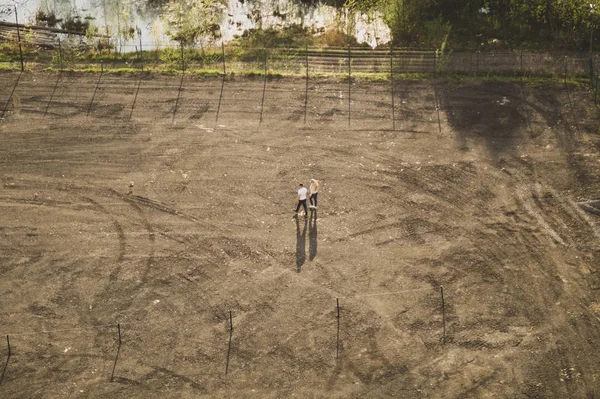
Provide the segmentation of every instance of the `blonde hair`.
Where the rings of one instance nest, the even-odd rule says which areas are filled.
[[[312,193],[314,187],[314,190],[318,190],[319,184],[319,182],[317,180],[313,179],[311,179],[311,191]]]

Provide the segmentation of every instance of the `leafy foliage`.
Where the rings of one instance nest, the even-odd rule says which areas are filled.
[[[588,48],[595,34],[599,33],[600,17],[600,0],[347,0],[346,5],[355,11],[366,12],[376,10],[384,13],[386,22],[390,27],[395,45],[440,48],[443,43],[449,43],[454,48],[518,47],[582,50]]]
[[[36,25],[49,27],[52,28],[56,26],[64,20],[57,17],[54,11],[46,12],[42,9],[38,9],[35,16]]]
[[[247,48],[263,48],[286,47],[296,47],[308,44],[312,44],[313,38],[313,32],[307,28],[295,24],[278,29],[272,28],[264,29],[252,29],[244,31],[242,35],[235,40],[234,45]]]
[[[171,38],[185,46],[193,45],[201,38],[206,38],[215,39],[220,37],[220,24],[222,17],[224,4],[219,0],[172,0],[167,7],[167,20],[170,30],[168,33]]]
[[[77,32],[85,33],[90,26],[90,19],[88,18],[81,19],[81,17],[68,15],[68,16],[61,20],[60,25],[61,29]]]

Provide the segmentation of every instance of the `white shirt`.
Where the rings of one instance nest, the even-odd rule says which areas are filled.
[[[307,195],[307,191],[309,191],[304,187],[303,187],[298,190],[299,200],[306,200]]]

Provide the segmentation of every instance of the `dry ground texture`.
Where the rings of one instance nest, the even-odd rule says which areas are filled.
[[[348,81],[328,79],[310,80],[305,124],[305,81],[299,78],[268,79],[263,104],[263,79],[185,77],[7,72],[0,74],[0,105],[7,110],[0,124],[0,334],[11,336],[11,356],[1,349],[1,398],[374,398],[395,397],[406,398],[600,398],[600,249],[599,212],[591,201],[600,198],[599,117],[587,87],[558,84],[434,80],[395,82],[395,131],[391,119],[390,83],[352,82],[350,126],[348,126]],[[296,221],[292,217],[297,183],[322,180],[318,211]],[[446,339],[443,343],[440,286],[445,287]],[[122,343],[118,354],[117,322],[121,325]],[[340,301],[339,348],[336,297]],[[234,322],[230,337],[229,311]]]

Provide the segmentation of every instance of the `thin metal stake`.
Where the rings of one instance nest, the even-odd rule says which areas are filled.
[[[261,104],[261,109],[259,125],[262,124],[263,118],[264,105],[266,89],[267,79],[267,51],[265,47],[264,52],[264,75],[263,92]]]
[[[185,70],[184,52],[184,50],[183,41],[182,43],[181,41],[181,56],[182,68],[182,72],[186,71]]]
[[[438,125],[439,133],[441,134],[442,132],[440,114],[440,106],[439,99],[438,97],[436,88],[434,86],[434,93],[435,103],[437,115]]]
[[[139,43],[140,49],[140,57],[141,67],[142,73],[144,70],[144,62],[143,57],[142,38],[142,32],[140,28],[138,28]]]
[[[178,107],[180,100],[181,95],[183,87],[184,78],[185,74],[184,76],[185,71],[182,71],[181,79],[180,84],[178,91],[178,97],[177,95],[175,106],[173,112],[172,119],[172,123],[174,123],[176,112],[177,114]]]
[[[120,327],[120,323],[117,324],[118,332],[118,339],[119,341],[117,351],[115,358],[111,375],[110,380],[110,382],[113,382],[117,363],[119,357],[121,345],[122,344]]]
[[[590,66],[590,79],[592,88],[596,87],[595,86],[594,77],[594,68],[593,57],[590,57],[590,62],[589,60]]]
[[[564,60],[564,82],[565,86],[567,82],[568,63],[567,65],[568,56],[565,55]]]
[[[351,75],[351,48],[349,44],[348,47],[348,125],[350,128],[351,124],[351,82],[352,84]]]
[[[309,66],[308,47],[306,43],[305,45],[305,59],[306,73],[306,77],[305,82],[306,80],[305,94],[304,115],[304,124],[306,124],[307,116],[308,93],[309,77]]]
[[[96,94],[98,90],[103,73],[103,64],[101,60],[101,72],[97,81],[93,95],[88,107],[86,115],[86,119],[88,118],[91,111]]]
[[[60,37],[58,38],[59,54],[59,61],[61,73],[63,70],[62,53],[62,48],[61,44]]]
[[[50,98],[47,105],[43,116],[45,117],[47,114],[54,97],[56,91],[62,75],[62,68],[61,71],[59,73],[57,80],[55,84]]]
[[[394,47],[390,46],[390,70],[391,92],[392,116],[392,120],[393,130],[395,130],[395,103],[394,82],[394,77],[393,56],[393,48]]]
[[[20,34],[19,29],[19,24],[18,19],[17,8],[16,3],[14,6],[16,23],[17,27],[17,34],[19,46],[21,69],[22,73],[24,70],[24,65],[22,47]]]
[[[336,350],[336,359],[340,358],[339,357],[340,337],[340,311],[339,298],[336,298],[337,314],[337,331]]]
[[[0,375],[0,385],[1,385],[4,378],[5,373],[9,363],[11,355],[12,355],[11,349],[9,336],[7,334],[6,338],[7,338],[8,351],[8,355],[4,366],[1,374]]]
[[[223,72],[224,77],[226,74],[226,64],[225,57],[224,42],[222,42],[222,56]]]
[[[445,312],[445,308],[444,293],[443,286],[440,286],[441,298],[441,310],[442,316],[443,332],[442,343],[445,344],[446,340],[446,327]]]
[[[224,43],[222,40],[222,53],[223,75],[222,82],[219,100],[216,113],[215,126],[215,130],[216,130],[219,117],[220,109],[221,104],[223,95],[225,81],[226,75],[226,67],[225,54]]]
[[[135,107],[142,80],[142,76],[140,75],[135,93],[131,109],[129,117],[129,120],[131,120]]]
[[[217,126],[216,125],[218,123],[220,110],[224,90],[225,78],[225,74],[224,74],[222,79],[222,83],[220,93],[219,100],[216,112],[215,127],[215,130]]]
[[[229,340],[228,349],[226,363],[226,376],[228,373],[229,365],[231,348],[232,342],[233,327],[232,316],[232,311],[229,312],[230,330]]]

